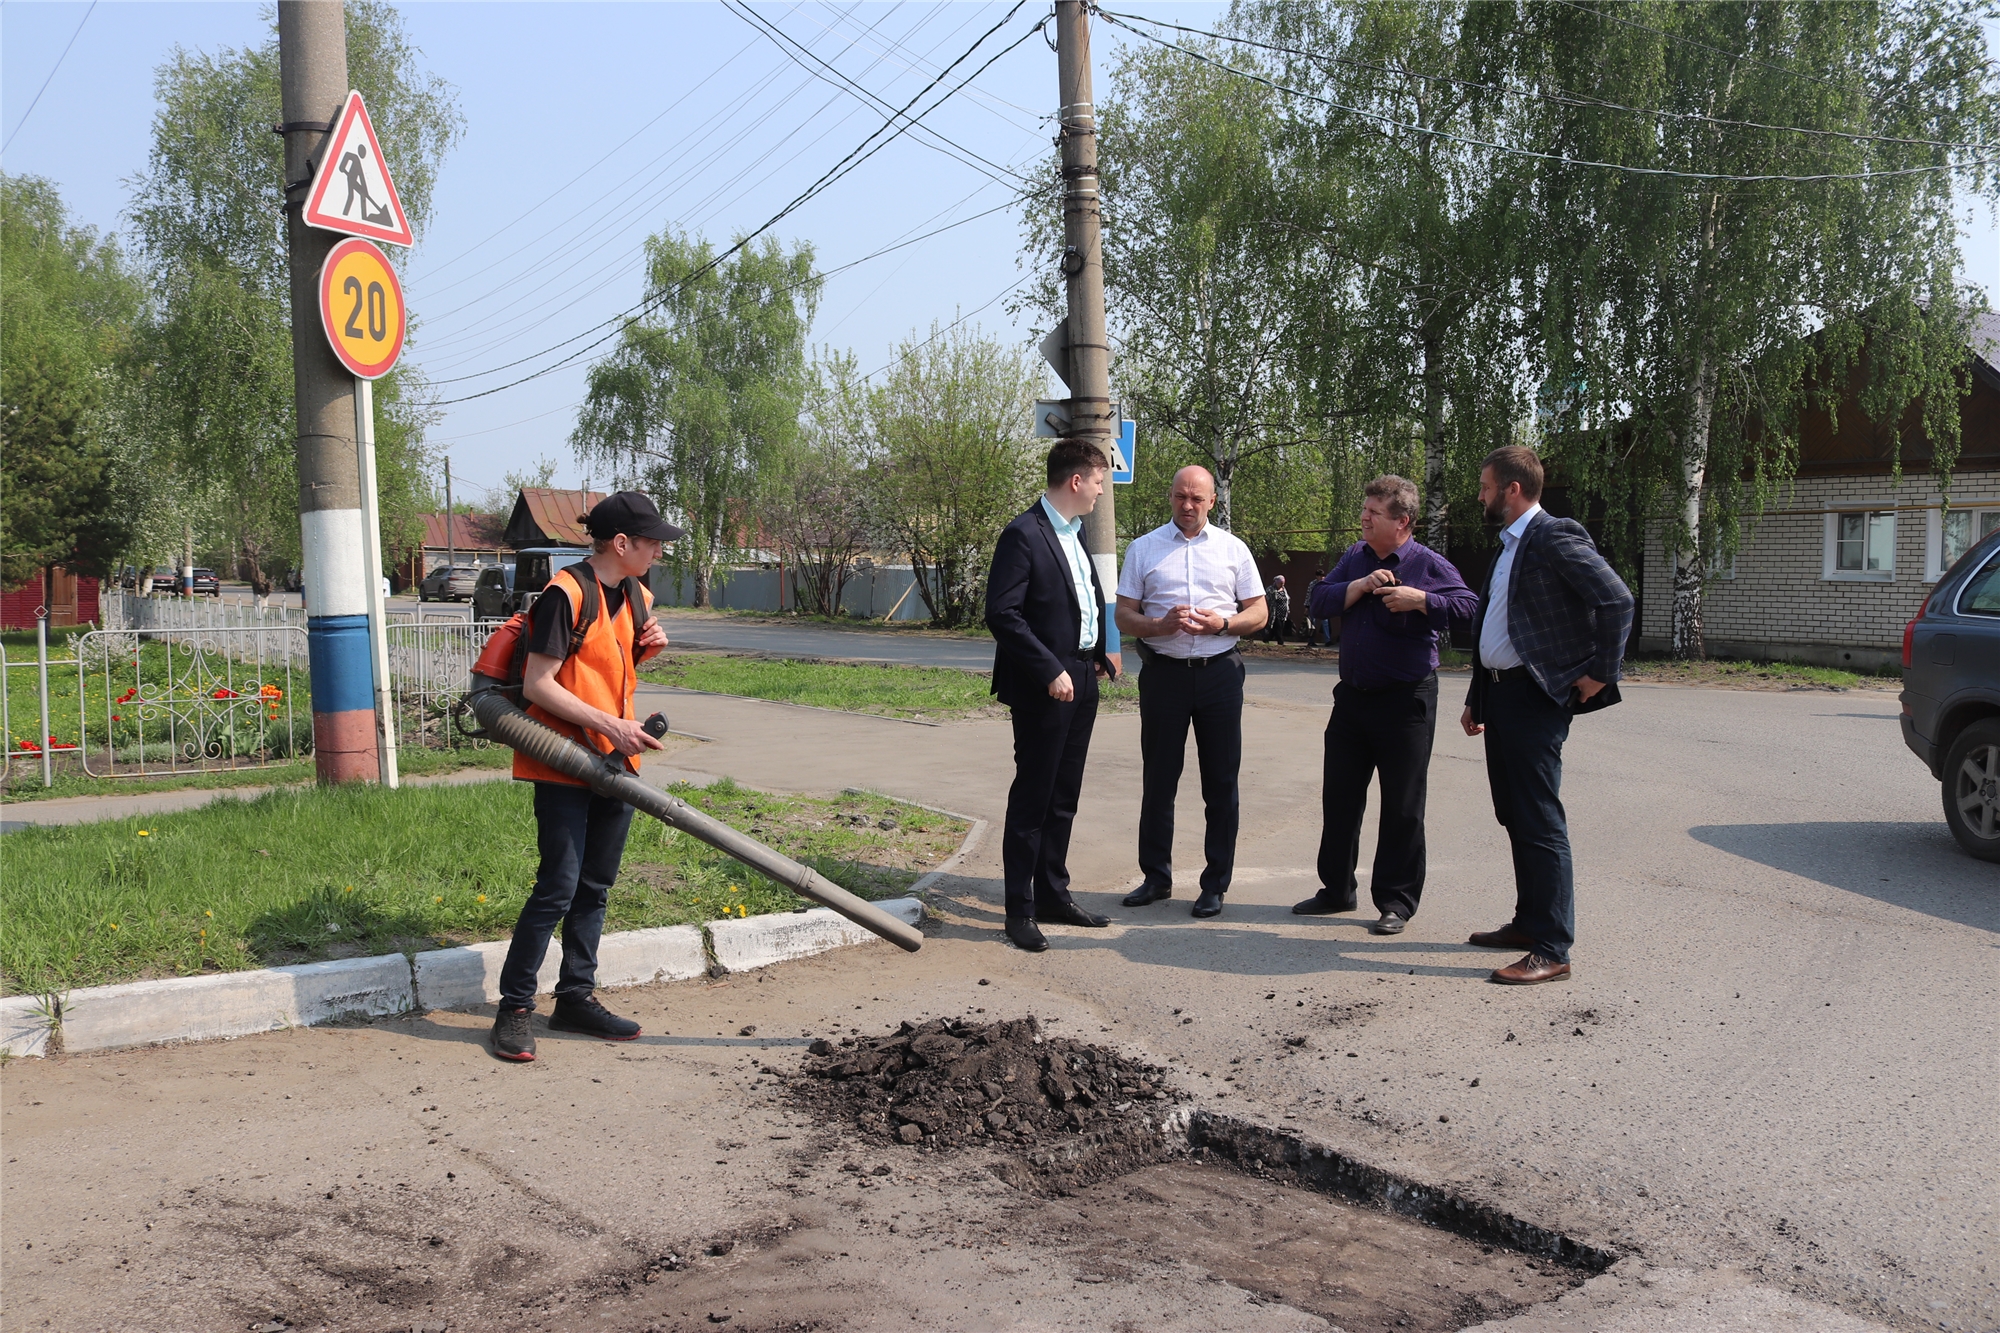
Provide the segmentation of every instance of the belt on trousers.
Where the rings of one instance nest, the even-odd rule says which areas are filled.
[[[1500,669],[1485,668],[1492,681],[1497,682],[1505,680],[1532,679],[1529,669],[1524,666],[1518,666],[1510,668]]]
[[[1240,654],[1240,650],[1233,646],[1225,652],[1208,656],[1197,656],[1185,658],[1179,658],[1156,652],[1152,654],[1146,664],[1148,667],[1158,664],[1170,664],[1190,668],[1204,668],[1212,663]]]

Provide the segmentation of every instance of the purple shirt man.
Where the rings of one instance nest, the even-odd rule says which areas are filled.
[[[1439,638],[1453,620],[1469,626],[1477,610],[1477,597],[1448,560],[1406,534],[1402,543],[1382,556],[1365,539],[1352,545],[1314,592],[1310,612],[1314,618],[1341,619],[1339,670],[1342,680],[1364,691],[1425,679],[1437,671]],[[1394,608],[1413,605],[1408,596],[1391,599],[1396,587],[1424,594],[1411,610]],[[1354,582],[1374,576],[1376,586],[1351,596]]]
[[[1470,626],[1479,601],[1450,563],[1410,535],[1420,499],[1413,483],[1387,474],[1368,483],[1361,515],[1362,540],[1351,547],[1311,595],[1310,615],[1343,621],[1339,647],[1340,678],[1325,736],[1318,894],[1294,906],[1294,914],[1314,916],[1354,911],[1358,906],[1358,852],[1371,779],[1379,779],[1382,809],[1370,891],[1381,917],[1370,929],[1378,935],[1399,934],[1418,909],[1426,873],[1424,816],[1438,699],[1438,638],[1454,621]]]

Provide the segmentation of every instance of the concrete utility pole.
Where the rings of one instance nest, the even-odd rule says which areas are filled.
[[[450,462],[448,456],[444,460],[444,474],[446,497],[447,559],[447,569],[455,567],[455,535],[453,511],[452,484]],[[448,589],[448,574],[446,588]]]
[[[304,225],[301,213],[320,150],[349,90],[342,4],[337,0],[279,0],[278,15],[285,168],[285,203],[289,249],[303,565],[311,606],[308,627],[316,772],[321,783],[368,781],[379,775],[374,677],[367,618],[369,592],[356,427],[354,378],[335,357],[320,326],[318,280],[324,260],[338,237]]]
[[[1057,0],[1055,8],[1059,73],[1059,114],[1065,238],[1061,267],[1066,278],[1069,435],[1089,440],[1110,460],[1119,428],[1111,410],[1101,240],[1101,215],[1087,6],[1084,0]],[[1121,648],[1113,615],[1117,577],[1114,488],[1109,486],[1085,521],[1084,540],[1107,599],[1103,620],[1108,650],[1115,652]]]

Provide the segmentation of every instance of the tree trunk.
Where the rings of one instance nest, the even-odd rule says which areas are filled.
[[[1213,511],[1213,522],[1223,530],[1233,532],[1232,513],[1232,482],[1234,463],[1233,459],[1218,459],[1214,475],[1216,499]]]
[[[691,570],[693,577],[693,594],[692,607],[699,609],[708,609],[710,605],[710,568],[707,562],[698,560],[693,563]]]
[[[1676,555],[1672,625],[1672,656],[1678,660],[1700,660],[1706,657],[1702,604],[1706,573],[1701,544],[1703,497],[1715,384],[1707,356],[1697,362],[1693,399],[1694,415],[1683,460],[1683,509],[1681,517],[1682,535]]]
[[[1424,414],[1424,439],[1422,519],[1421,524],[1425,543],[1435,551],[1443,552],[1448,542],[1448,500],[1446,490],[1446,468],[1444,354],[1441,337],[1427,328],[1422,335]]]

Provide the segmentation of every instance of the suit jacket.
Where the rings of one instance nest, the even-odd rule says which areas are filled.
[[[1082,608],[1078,605],[1071,567],[1040,500],[1011,522],[998,539],[988,577],[986,622],[997,643],[991,692],[1009,706],[1049,700],[1047,688],[1078,654]],[[1111,670],[1106,650],[1110,617],[1095,566],[1091,561],[1091,586],[1099,602],[1100,630],[1092,658]]]
[[[1508,633],[1512,644],[1537,683],[1557,702],[1571,704],[1574,683],[1585,674],[1605,683],[1605,688],[1586,703],[1574,705],[1574,712],[1590,712],[1620,701],[1616,684],[1634,613],[1633,594],[1599,553],[1584,527],[1572,519],[1554,517],[1544,511],[1535,517],[1524,532],[1511,564],[1508,594]],[[1474,625],[1474,673],[1468,701],[1475,722],[1484,720],[1485,692],[1490,680],[1477,655],[1490,598],[1490,570],[1487,589],[1482,592]]]

